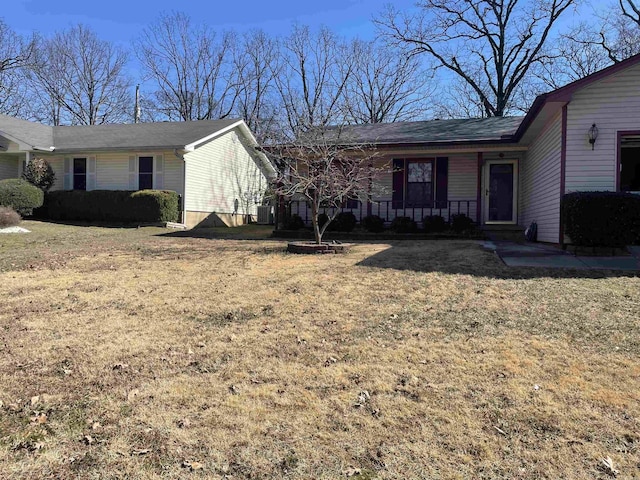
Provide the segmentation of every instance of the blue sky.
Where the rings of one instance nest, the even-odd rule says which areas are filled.
[[[358,36],[371,39],[376,33],[371,21],[372,16],[381,11],[390,0],[278,0],[269,2],[264,0],[245,0],[240,2],[213,0],[189,0],[181,2],[165,0],[146,1],[126,0],[109,0],[105,2],[95,2],[84,0],[18,0],[4,2],[0,16],[14,29],[26,35],[34,30],[46,35],[74,24],[81,23],[91,26],[101,38],[119,43],[127,44],[136,37],[139,30],[156,19],[160,12],[182,11],[197,21],[205,22],[217,30],[230,30],[241,31],[259,27],[273,34],[286,33],[295,22],[313,26],[325,25],[347,37]],[[415,4],[415,0],[393,0],[393,4],[400,9],[409,9]]]

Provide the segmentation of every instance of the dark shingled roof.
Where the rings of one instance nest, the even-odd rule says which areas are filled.
[[[53,134],[52,127],[29,121],[19,119],[9,116],[0,114],[0,134],[4,133],[28,145],[47,149],[54,146],[53,139]]]
[[[106,149],[151,148],[178,148],[183,147],[241,121],[239,119],[208,120],[185,122],[167,122],[128,124],[115,124],[88,126],[67,126],[53,127],[18,119],[4,115],[0,115],[0,131],[17,139],[28,145],[43,148],[55,147],[55,151],[80,150],[86,151]]]
[[[448,143],[468,143],[502,141],[509,140],[518,128],[524,117],[492,117],[481,119],[460,119],[386,123],[362,125],[351,125],[339,127],[330,127],[330,131],[340,129],[340,138],[347,143],[365,143],[381,145]]]
[[[238,119],[226,119],[222,120],[207,120],[184,122],[166,122],[127,124],[114,124],[91,126],[76,126],[54,127],[54,145],[58,151],[73,150],[85,150],[119,148],[176,148],[183,147],[238,122]]]

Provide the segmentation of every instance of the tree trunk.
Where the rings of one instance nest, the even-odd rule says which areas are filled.
[[[312,222],[315,240],[316,244],[320,245],[322,242],[322,235],[321,230],[318,223],[318,209],[314,202],[312,202]]]

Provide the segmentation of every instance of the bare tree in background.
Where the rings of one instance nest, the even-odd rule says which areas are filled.
[[[422,119],[429,109],[431,92],[429,88],[430,77],[422,70],[418,59],[407,55],[374,41],[353,40],[352,49],[355,54],[353,72],[345,86],[345,113],[347,122],[361,124],[404,121]]]
[[[332,123],[340,123],[343,112],[342,102],[347,83],[354,69],[354,56],[344,42],[327,29],[323,28],[313,35],[307,26],[295,26],[291,34],[282,40],[281,45],[282,64],[280,74],[274,77],[284,115],[283,123],[287,128],[287,135],[292,138],[312,127],[328,125]]]
[[[231,70],[231,47],[235,40],[233,34],[223,34],[219,39],[214,31],[203,25],[195,25],[184,13],[175,13],[170,15],[162,15],[159,20],[144,30],[135,44],[136,53],[146,77],[154,82],[153,101],[157,109],[169,120],[196,120],[225,118],[232,114],[236,100],[237,90],[234,85]]]
[[[512,96],[532,67],[544,57],[543,47],[549,39],[554,25],[566,10],[574,4],[576,0],[422,0],[417,5],[422,8],[417,14],[402,14],[390,6],[376,22],[382,34],[392,44],[405,47],[412,55],[427,54],[437,68],[443,68],[460,78],[471,87],[482,103],[486,116],[502,116],[508,112]]]
[[[42,121],[56,125],[66,124],[81,125],[92,125],[130,121],[132,117],[131,108],[132,103],[130,89],[131,83],[125,74],[125,67],[128,60],[127,53],[109,42],[100,40],[92,30],[82,25],[78,25],[47,39],[41,39],[37,41],[34,61],[27,73],[33,84],[33,93],[41,110],[34,115]]]
[[[315,240],[317,244],[321,244],[323,235],[331,222],[336,218],[345,202],[349,199],[357,198],[363,201],[372,201],[374,195],[378,194],[382,188],[379,184],[379,180],[384,171],[388,173],[388,168],[376,166],[373,160],[378,156],[374,146],[351,140],[343,136],[340,127],[329,128],[319,127],[308,131],[293,142],[281,145],[270,149],[270,158],[277,164],[283,166],[273,184],[273,193],[286,198],[303,198],[309,203]],[[318,217],[322,207],[327,208],[328,221],[320,226]]]
[[[636,54],[640,53],[640,2],[633,0],[618,0],[617,5],[611,6],[602,19],[602,24],[599,31],[594,31],[592,27],[589,31],[592,38],[591,42],[601,47],[606,53],[610,61],[616,63]]]
[[[0,113],[18,116],[25,116],[24,108],[27,104],[25,86],[22,78],[21,69],[27,65],[31,60],[33,53],[33,40],[25,40],[8,26],[5,22],[0,19]]]
[[[235,47],[233,53],[233,65],[235,70],[237,90],[238,89],[236,105],[234,112],[242,118],[255,135],[259,143],[269,142],[276,134],[277,127],[278,99],[274,77],[280,74],[279,47],[277,41],[260,30],[256,30],[245,34]]]
[[[535,75],[542,83],[546,90],[553,90],[592,74],[608,66],[612,61],[598,43],[598,33],[588,24],[583,24],[576,25],[568,34],[562,34],[559,41],[551,48],[547,50],[546,58],[534,67],[533,71]]]

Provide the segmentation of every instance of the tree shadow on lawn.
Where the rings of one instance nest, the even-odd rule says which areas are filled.
[[[636,278],[640,276],[640,272],[616,270],[576,269],[568,268],[514,267],[507,266],[496,253],[482,248],[481,243],[476,241],[414,241],[410,242],[394,242],[387,244],[387,248],[365,258],[356,264],[359,266],[421,272],[435,272],[501,279],[565,278],[579,278],[598,279],[622,277]]]
[[[234,227],[217,227],[195,228],[187,230],[177,230],[160,234],[157,236],[175,238],[191,238],[214,239],[251,240],[275,240],[272,236],[273,230],[273,226],[255,225],[251,224]]]

